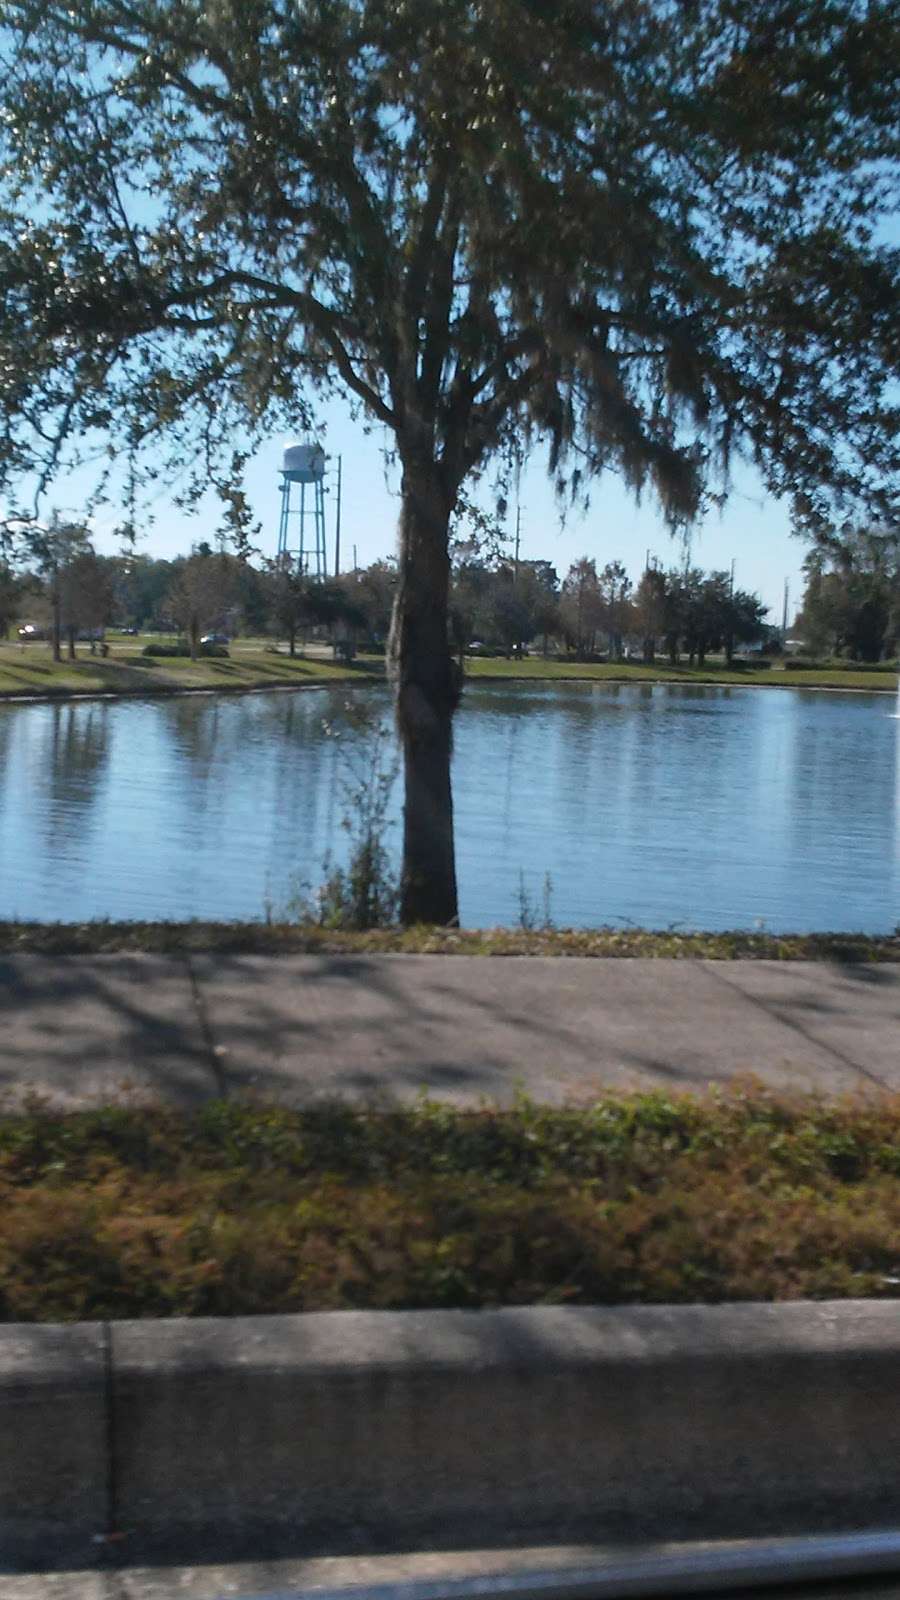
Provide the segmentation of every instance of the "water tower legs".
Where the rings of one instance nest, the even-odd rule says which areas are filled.
[[[282,483],[280,520],[278,542],[278,558],[280,563],[288,559],[296,572],[317,581],[325,581],[328,575],[325,529],[325,492],[323,478],[315,477],[309,486],[312,490],[312,507],[307,504],[307,483],[285,475]]]

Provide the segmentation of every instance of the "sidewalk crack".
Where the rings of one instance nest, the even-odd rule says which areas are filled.
[[[877,1074],[843,1053],[833,1045],[817,1037],[775,1003],[766,1001],[730,983],[724,973],[714,970],[712,963],[703,963],[703,970],[713,981],[722,985],[733,995],[737,995],[759,1009],[770,1018],[797,1034],[807,1043],[829,1055],[844,1068],[865,1078],[882,1090],[890,1090],[891,1085]]]
[[[185,957],[194,1006],[201,1034],[209,1068],[213,1077],[217,1096],[223,1099],[227,1097],[228,1091],[227,1076],[222,1065],[220,1051],[216,1045],[211,1023],[192,956],[188,951]]]

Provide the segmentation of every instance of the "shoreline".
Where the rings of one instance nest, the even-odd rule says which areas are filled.
[[[280,680],[255,684],[198,685],[192,684],[161,684],[151,687],[108,689],[37,689],[33,691],[0,691],[0,704],[24,704],[95,700],[142,700],[167,698],[179,696],[230,696],[274,692],[288,692],[327,689],[356,683],[367,686],[386,683],[382,676],[345,677],[315,679],[306,681]]]
[[[356,684],[368,686],[386,682],[386,678],[373,674],[349,674],[348,677],[307,678],[296,683],[296,678],[276,678],[263,683],[158,683],[114,690],[107,688],[92,688],[88,690],[42,690],[0,690],[0,706],[31,706],[35,704],[50,704],[54,701],[84,701],[88,699],[169,699],[177,694],[280,694],[306,690],[330,690]]]
[[[493,927],[489,928],[393,927],[364,931],[336,930],[305,922],[106,919],[70,922],[0,918],[0,955],[84,956],[139,953],[162,954],[240,953],[264,955],[450,955],[463,958],[523,956],[586,957],[602,960],[649,958],[672,961],[816,961],[843,964],[900,963],[900,931],[879,933],[833,930],[804,933],[735,929],[709,932],[621,928],[600,925],[591,929]]]
[[[159,699],[180,696],[231,696],[272,692],[299,692],[355,685],[368,687],[387,684],[386,674],[364,671],[299,681],[289,678],[257,683],[194,684],[164,683],[115,688],[45,688],[0,690],[0,705],[45,704],[74,701]],[[897,688],[876,683],[871,686],[778,681],[778,676],[767,680],[713,677],[694,678],[664,675],[652,677],[479,672],[465,677],[465,685],[491,684],[615,685],[715,688],[722,689],[772,689],[810,691],[839,694],[897,696]]]
[[[714,678],[692,679],[677,677],[642,678],[584,677],[542,677],[534,675],[479,674],[466,682],[486,682],[494,684],[514,682],[555,683],[634,685],[640,687],[660,685],[668,687],[686,687],[736,689],[768,689],[795,690],[845,694],[880,694],[896,698],[897,689],[875,685],[871,688],[854,685],[843,686],[833,684],[807,683],[749,680],[726,680]]]

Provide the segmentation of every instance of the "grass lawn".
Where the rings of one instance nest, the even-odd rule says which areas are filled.
[[[385,674],[384,657],[361,654],[351,667],[333,661],[328,651],[318,647],[308,657],[291,659],[285,652],[276,653],[261,639],[241,639],[232,644],[228,659],[153,658],[142,655],[144,645],[174,642],[157,635],[133,637],[109,632],[110,656],[91,656],[87,645],[79,644],[77,661],[53,663],[48,644],[38,643],[22,648],[16,643],[0,642],[0,696],[64,696],[76,693],[160,693],[185,689],[224,690],[320,684],[332,681],[381,681]],[[663,682],[845,689],[896,692],[897,678],[894,672],[818,669],[814,671],[721,667],[713,663],[703,669],[665,665],[579,663],[531,655],[520,660],[467,658],[466,673],[473,680]]]
[[[523,1101],[511,1111],[462,1112],[428,1100],[411,1109],[365,1112],[334,1104],[300,1112],[260,1104],[213,1103],[192,1114],[122,1105],[61,1116],[38,1106],[0,1120],[0,1321],[35,1321],[268,1313],[352,1308],[483,1307],[532,1303],[611,1304],[897,1295],[900,1290],[900,1096],[834,1103],[776,1097],[750,1087],[719,1096],[613,1095],[584,1108],[553,1109]]]
[[[74,693],[154,693],[185,689],[234,689],[288,685],[300,686],[333,681],[360,681],[383,676],[383,663],[367,660],[349,668],[324,657],[302,659],[266,651],[260,640],[232,646],[229,658],[153,658],[141,654],[144,644],[163,642],[157,637],[149,639],[111,639],[109,657],[91,656],[87,645],[79,645],[77,661],[53,663],[48,645],[32,643],[23,650],[16,644],[0,644],[0,696],[67,695]]]
[[[898,675],[892,671],[854,671],[852,667],[835,669],[797,670],[790,666],[761,669],[751,666],[730,668],[713,662],[702,668],[682,666],[675,668],[661,661],[653,666],[630,663],[580,663],[531,655],[520,660],[500,658],[467,658],[466,673],[474,679],[572,680],[744,685],[753,684],[782,687],[882,690],[896,693]]]

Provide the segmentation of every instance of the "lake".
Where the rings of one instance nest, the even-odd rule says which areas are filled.
[[[890,931],[900,919],[900,722],[887,695],[644,684],[470,684],[458,717],[454,766],[461,915],[467,926],[517,923],[523,902],[542,919],[547,884],[551,919],[559,926],[633,924],[655,928]],[[0,916],[45,920],[247,918],[283,911],[302,886],[321,883],[325,856],[346,857],[346,744],[322,727],[340,728],[348,689],[307,692],[0,706]],[[354,696],[387,721],[391,710],[384,690],[358,690]],[[387,839],[396,852],[401,836],[396,820]]]

